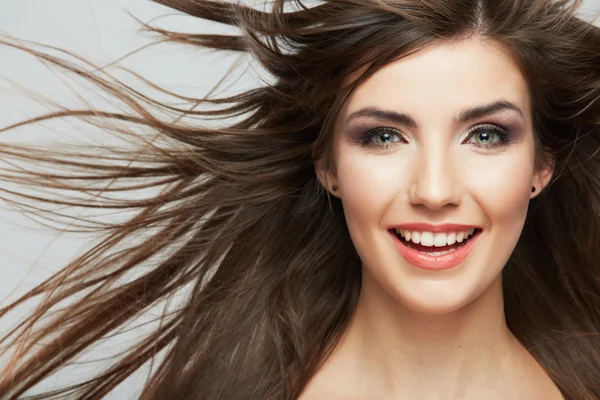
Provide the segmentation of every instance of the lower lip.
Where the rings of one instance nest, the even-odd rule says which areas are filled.
[[[482,231],[478,231],[468,240],[466,244],[453,250],[452,252],[437,256],[429,255],[414,249],[407,246],[392,232],[387,232],[392,236],[397,248],[406,261],[415,266],[423,269],[432,270],[439,270],[448,269],[456,266],[462,262],[468,255],[470,251],[479,237]]]

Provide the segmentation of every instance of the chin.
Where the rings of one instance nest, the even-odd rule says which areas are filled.
[[[453,313],[465,308],[469,308],[486,297],[485,295],[501,287],[499,276],[487,284],[481,281],[477,282],[470,280],[465,280],[466,276],[454,276],[441,279],[423,279],[413,280],[408,283],[405,279],[403,285],[392,288],[392,296],[401,304],[409,310],[419,313],[433,315],[444,315]]]
[[[434,296],[431,296],[427,298],[417,297],[404,298],[400,300],[407,308],[414,312],[431,315],[444,315],[453,313],[461,309],[471,303],[470,299],[464,298],[467,296],[457,296],[456,294],[442,295],[438,293]]]

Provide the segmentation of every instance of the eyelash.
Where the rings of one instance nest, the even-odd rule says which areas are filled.
[[[484,125],[480,125],[472,128],[467,131],[467,139],[469,139],[476,134],[484,132],[490,132],[497,135],[498,139],[491,145],[481,145],[474,142],[472,144],[479,148],[490,149],[505,146],[511,142],[512,138],[508,131],[498,125],[486,124]],[[382,144],[375,144],[374,146],[382,148],[387,148],[402,142],[406,143],[397,129],[386,127],[377,127],[362,134],[359,139],[360,144],[364,146],[371,146],[370,142],[377,134],[386,133],[396,134],[403,140],[398,142],[393,142]]]

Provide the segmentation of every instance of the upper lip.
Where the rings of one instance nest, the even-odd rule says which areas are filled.
[[[417,222],[412,223],[407,223],[395,225],[390,227],[390,229],[402,229],[412,231],[444,232],[456,232],[465,231],[474,228],[480,228],[479,226],[473,225],[458,224],[454,223],[437,224],[437,225],[427,223]]]

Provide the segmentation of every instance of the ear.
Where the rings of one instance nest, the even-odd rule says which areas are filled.
[[[340,189],[335,175],[330,169],[326,168],[325,163],[323,158],[320,158],[314,161],[314,166],[317,178],[321,184],[329,194],[339,198]],[[338,186],[337,191],[333,191],[332,186],[334,185]]]
[[[547,163],[540,161],[537,166],[533,176],[532,186],[536,188],[535,192],[531,193],[530,199],[536,197],[548,184],[552,178],[555,166],[555,156],[550,156]]]

